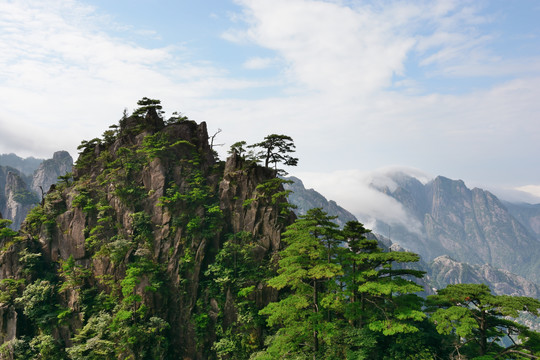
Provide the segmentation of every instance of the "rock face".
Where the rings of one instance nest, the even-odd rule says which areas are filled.
[[[37,201],[37,197],[29,191],[23,177],[17,170],[7,167],[0,166],[0,210],[4,215],[5,218],[12,221],[11,227],[14,229],[18,229],[20,225],[33,205]]]
[[[476,188],[471,190],[460,180],[456,181],[439,176],[425,185],[411,177],[402,176],[396,181],[397,185],[394,189],[384,188],[379,189],[400,202],[411,216],[421,224],[421,230],[414,232],[402,225],[392,226],[392,240],[419,254],[428,261],[442,255],[448,255],[459,261],[474,264],[487,264],[521,275],[534,282],[540,282],[540,247],[536,235],[529,230],[535,226],[533,220],[529,227],[523,225],[498,198],[489,192]],[[379,223],[379,228],[385,228],[390,225]]]
[[[40,202],[41,198],[41,186],[45,192],[49,189],[51,185],[57,182],[58,177],[71,171],[73,161],[68,152],[60,151],[54,154],[52,159],[42,161],[41,164],[36,165],[37,158],[22,159],[13,154],[7,156],[3,156],[2,161],[13,164],[26,171],[34,174],[28,175],[13,167],[7,166],[0,166],[0,211],[4,212],[5,218],[13,222],[11,226],[12,229],[18,229],[29,211],[33,206]],[[34,172],[31,166],[37,167]]]
[[[535,284],[520,276],[516,275],[504,270],[498,270],[487,264],[481,265],[471,265],[458,262],[446,255],[435,258],[429,265],[428,270],[428,280],[432,287],[439,289],[443,288],[450,284],[471,283],[488,285],[495,294],[500,294],[516,296],[526,296],[536,298],[540,298],[540,288]]]
[[[70,172],[71,172],[73,164],[73,160],[70,154],[66,151],[58,151],[53,154],[53,158],[51,159],[44,160],[34,172],[31,185],[31,189],[37,194],[41,194],[41,188],[45,194],[48,192],[50,187],[58,181],[58,177]]]
[[[223,333],[238,320],[238,291],[233,284],[214,279],[211,270],[221,264],[215,257],[229,243],[250,249],[242,254],[256,260],[255,266],[270,262],[272,254],[280,248],[280,233],[295,218],[293,213],[284,214],[280,204],[286,201],[261,192],[258,185],[276,178],[275,171],[248,163],[235,154],[224,163],[216,161],[209,145],[206,124],[185,120],[167,124],[150,108],[146,116],[122,119],[118,130],[99,141],[83,142],[85,146],[73,170],[73,182],[59,183],[49,191],[44,205],[35,208],[22,226],[21,231],[27,243],[37,246],[51,278],[59,279],[63,290],[56,295],[57,306],[70,310],[69,314],[52,336],[73,351],[89,352],[82,334],[75,340],[74,335],[104,319],[142,332],[139,341],[149,341],[146,345],[128,339],[126,334],[118,332],[113,336],[126,336],[125,342],[133,344],[131,348],[122,350],[123,356],[141,358],[206,359],[219,331]],[[248,300],[261,308],[277,296],[276,292],[259,283],[252,281]],[[33,319],[17,310],[18,320],[10,315],[5,319],[11,335],[4,338],[31,336],[34,330],[22,325],[13,330],[13,324]],[[59,264],[72,264],[70,269],[83,269],[78,280],[68,283],[69,275],[54,269],[68,269]],[[256,342],[263,338],[260,326],[250,325],[245,335]],[[67,165],[61,170],[68,170],[69,157],[56,153],[53,162]],[[90,306],[89,294],[100,295],[103,300]],[[33,273],[32,283],[44,286],[39,273]],[[169,343],[162,346],[158,335],[166,331]],[[37,182],[45,185],[52,177],[39,175]],[[107,329],[97,341],[110,341],[105,336],[114,329]],[[1,279],[10,277],[6,272]]]

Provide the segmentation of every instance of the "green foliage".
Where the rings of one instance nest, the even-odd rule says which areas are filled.
[[[143,139],[142,149],[138,151],[144,154],[151,160],[155,158],[166,159],[173,159],[176,155],[174,150],[183,147],[193,150],[195,146],[188,141],[184,140],[171,141],[166,133],[159,132],[152,135],[148,135]]]
[[[324,344],[319,334],[327,332],[326,326],[331,324],[325,320],[325,311],[333,309],[333,302],[329,298],[338,295],[333,292],[336,277],[343,275],[343,267],[334,261],[338,243],[329,243],[329,248],[321,241],[321,237],[329,238],[337,226],[331,222],[332,218],[320,209],[311,209],[305,216],[301,216],[295,223],[288,227],[282,239],[288,246],[280,252],[278,275],[268,281],[269,285],[277,289],[287,288],[291,290],[291,294],[276,303],[271,303],[260,312],[268,317],[268,325],[273,326],[280,326],[268,350],[270,354],[276,351],[280,353],[286,352],[298,356],[315,356],[321,352],[320,346]]]
[[[35,322],[41,327],[47,329],[55,324],[58,312],[56,305],[55,292],[54,284],[46,280],[36,280],[36,281],[26,286],[21,296],[15,299],[15,303],[19,306],[23,307],[23,313],[30,319]]]
[[[73,179],[73,173],[71,172],[69,172],[63,175],[59,176],[58,177],[59,183],[58,183],[61,188],[65,188],[69,186],[72,183]]]
[[[14,339],[9,342],[3,344],[0,350],[0,354],[8,356],[5,358],[9,358],[8,354],[12,354],[14,360],[40,359],[49,360],[58,360],[67,359],[65,353],[62,348],[60,343],[49,334],[40,334],[33,338],[23,337],[19,339]]]
[[[25,248],[19,252],[19,261],[22,266],[22,273],[25,274],[37,273],[43,270],[43,261],[41,253],[36,253],[30,252]]]
[[[28,190],[20,190],[16,192],[15,191],[13,199],[17,202],[23,205],[30,205],[37,204],[41,201],[40,200],[39,196],[33,192]]]
[[[147,98],[148,97],[144,97],[136,103],[140,106],[133,112],[132,116],[143,116],[151,109],[155,109],[159,115],[161,112],[162,106],[160,100]]]
[[[231,154],[235,153],[242,157],[243,157],[247,150],[246,149],[246,145],[247,145],[246,141],[238,141],[230,146],[228,153]]]
[[[246,232],[241,232],[229,237],[217,254],[213,263],[209,264],[208,268],[205,272],[205,276],[212,280],[211,286],[216,286],[213,295],[218,296],[222,296],[229,290],[240,296],[245,296],[250,292],[245,288],[254,289],[250,285],[256,283],[265,277],[267,271],[267,267],[264,263],[259,261],[254,257],[255,249],[257,245],[250,233]]]
[[[105,312],[101,312],[95,316],[92,316],[85,325],[76,335],[73,339],[74,345],[66,350],[72,360],[112,360],[116,359],[115,352],[115,343],[111,335],[110,326],[112,320],[112,316]]]
[[[13,305],[15,297],[20,294],[24,284],[26,280],[22,279],[17,280],[9,278],[0,280],[0,304],[6,304]]]
[[[293,181],[275,177],[265,181],[257,185],[255,197],[247,199],[243,202],[243,206],[247,207],[256,201],[262,201],[266,204],[272,205],[278,207],[280,219],[284,220],[288,219],[292,209],[297,207],[286,200],[292,191],[283,189],[283,184],[289,184]]]
[[[211,238],[217,235],[222,226],[223,214],[218,204],[219,204],[215,194],[206,183],[206,178],[199,167],[199,156],[196,152],[192,152],[192,159],[187,161],[190,166],[187,170],[186,178],[187,182],[187,186],[182,189],[175,183],[170,183],[163,196],[159,200],[159,205],[164,206],[173,217],[173,224],[176,226],[184,226],[189,239]]]
[[[448,286],[429,298],[433,313],[431,319],[436,325],[438,333],[455,336],[454,345],[463,354],[497,357],[503,354],[522,354],[540,354],[540,345],[537,341],[539,337],[530,332],[526,327],[508,319],[518,317],[520,312],[527,312],[539,316],[540,301],[532,298],[502,295],[493,295],[488,287],[483,284],[457,284]],[[506,337],[517,336],[521,339],[520,343],[515,342],[508,348],[502,346],[500,340]],[[467,340],[463,343],[461,339]]]
[[[151,248],[154,239],[153,232],[153,228],[152,223],[150,217],[147,213],[143,212],[132,213],[131,216],[133,223],[133,239],[136,243],[143,244]]]
[[[189,120],[188,117],[179,112],[175,111],[176,112],[173,112],[171,117],[165,121],[165,124],[168,125],[172,125],[176,124]]]
[[[96,147],[102,145],[102,141],[98,137],[88,141],[84,140],[81,143],[77,148],[77,150],[80,150],[78,158],[74,166],[76,169],[81,170],[85,169],[93,165],[95,158],[95,153]]]
[[[95,203],[94,196],[87,190],[81,187],[78,194],[73,198],[72,205],[75,207],[81,208],[85,214],[89,215],[93,215],[97,211],[97,207]]]
[[[43,206],[37,206],[32,208],[27,215],[26,220],[26,226],[30,232],[35,234],[39,232],[44,222],[48,220],[47,215]]]
[[[0,219],[0,242],[2,245],[2,251],[6,251],[14,242],[21,240],[21,237],[18,236],[18,232],[15,231],[8,227],[12,224],[11,220],[4,219]]]
[[[235,304],[235,317],[232,324],[222,325],[218,322],[215,331],[217,339],[211,347],[219,359],[248,359],[253,351],[257,350],[261,341],[260,330],[264,324],[264,320],[258,313],[259,309],[256,304],[256,288],[259,283],[270,276],[271,270],[267,259],[261,259],[256,256],[258,246],[252,234],[247,232],[240,232],[229,236],[216,256],[214,262],[210,264],[205,272],[205,285],[211,297],[216,299],[221,306],[231,302]]]
[[[383,252],[374,240],[368,240],[365,235],[370,232],[357,222],[349,222],[343,231],[338,230],[333,219],[320,209],[312,209],[288,227],[282,238],[287,247],[280,252],[278,275],[268,281],[269,285],[286,293],[282,299],[265,307],[260,313],[268,316],[268,324],[277,328],[265,351],[256,354],[255,359],[292,358],[323,358],[332,359],[353,358],[383,358],[389,349],[379,349],[374,345],[390,336],[404,338],[419,331],[418,326],[426,317],[422,310],[422,300],[414,293],[423,289],[405,277],[420,277],[424,274],[420,271],[393,268],[393,264],[418,261],[418,254],[394,252]],[[371,348],[358,349],[356,342],[370,344]],[[369,335],[369,339],[357,339],[358,334]],[[350,246],[344,247],[346,241]]]
[[[59,293],[63,292],[69,289],[74,290],[80,290],[80,289],[84,283],[85,279],[89,277],[91,273],[90,269],[86,269],[81,265],[77,265],[72,255],[65,261],[60,260],[58,274],[64,279],[63,282],[58,290]]]
[[[74,344],[67,351],[71,359],[76,360],[91,359],[100,360],[104,359],[111,360],[120,358],[125,359],[161,359],[167,352],[167,341],[164,335],[169,326],[164,320],[158,317],[150,317],[146,319],[139,316],[134,320],[130,311],[118,310],[115,316],[103,311],[91,317],[85,325],[72,340]]]
[[[280,175],[286,175],[287,173],[281,169],[277,169],[277,164],[282,163],[288,166],[296,166],[298,162],[298,157],[297,159],[288,154],[295,152],[295,146],[292,138],[286,135],[271,134],[265,137],[263,141],[252,145],[249,145],[248,148],[262,148],[256,155],[257,158],[264,161],[266,167],[268,168],[270,164],[274,164],[274,167]]]

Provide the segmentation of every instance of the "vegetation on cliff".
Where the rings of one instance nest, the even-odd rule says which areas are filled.
[[[0,297],[1,359],[395,359],[471,358],[478,355],[511,358],[536,358],[540,352],[538,334],[505,318],[526,311],[537,316],[540,302],[530,298],[489,296],[489,290],[482,288],[481,302],[450,295],[455,288],[445,289],[427,303],[417,293],[423,289],[414,282],[424,274],[406,265],[419,260],[415,253],[383,251],[360,223],[351,221],[340,230],[329,215],[317,208],[295,220],[277,165],[295,165],[294,144],[289,136],[272,134],[253,146],[241,141],[233,145],[227,162],[219,161],[209,143],[206,127],[178,114],[164,121],[159,100],[144,98],[131,116],[126,115],[100,137],[82,143],[75,169],[49,191],[42,205],[33,208],[18,234],[7,227],[8,221],[0,220]],[[504,347],[499,341],[505,335],[513,336],[514,343]],[[487,322],[474,321],[481,314]]]

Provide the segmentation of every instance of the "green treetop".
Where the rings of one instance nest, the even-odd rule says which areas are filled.
[[[295,152],[295,146],[293,140],[290,136],[284,135],[272,134],[265,137],[263,141],[249,146],[249,148],[263,148],[257,153],[257,158],[264,160],[265,167],[269,167],[270,164],[274,164],[274,168],[277,170],[277,164],[282,163],[288,166],[296,166],[298,162],[298,158],[293,157],[288,154]],[[287,173],[280,169],[279,172],[284,175]]]
[[[145,97],[144,97],[136,103],[140,106],[133,112],[132,116],[143,116],[151,109],[155,109],[158,114],[160,114],[162,108],[161,101],[156,99],[152,99]]]
[[[509,319],[518,317],[521,312],[527,312],[539,316],[540,301],[529,297],[525,297],[502,295],[493,295],[488,286],[481,284],[455,284],[438,291],[437,295],[430,296],[429,299],[436,308],[431,317],[439,333],[455,336],[455,345],[456,351],[467,355],[480,355],[484,359],[507,358],[511,356],[517,356],[521,359],[529,358],[537,359],[540,354],[540,335]],[[506,337],[513,343],[507,347],[502,345],[501,340]]]

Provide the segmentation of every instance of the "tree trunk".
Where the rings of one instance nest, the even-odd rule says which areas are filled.
[[[314,313],[318,313],[318,297],[317,280],[313,280],[313,311]],[[319,350],[318,333],[315,327],[315,324],[312,325],[314,326],[313,333],[313,347],[314,351],[313,355],[313,359],[316,360],[316,356]]]
[[[487,341],[486,328],[487,324],[485,316],[485,311],[483,310],[481,311],[480,330],[480,354],[481,356],[486,354],[487,350]]]

